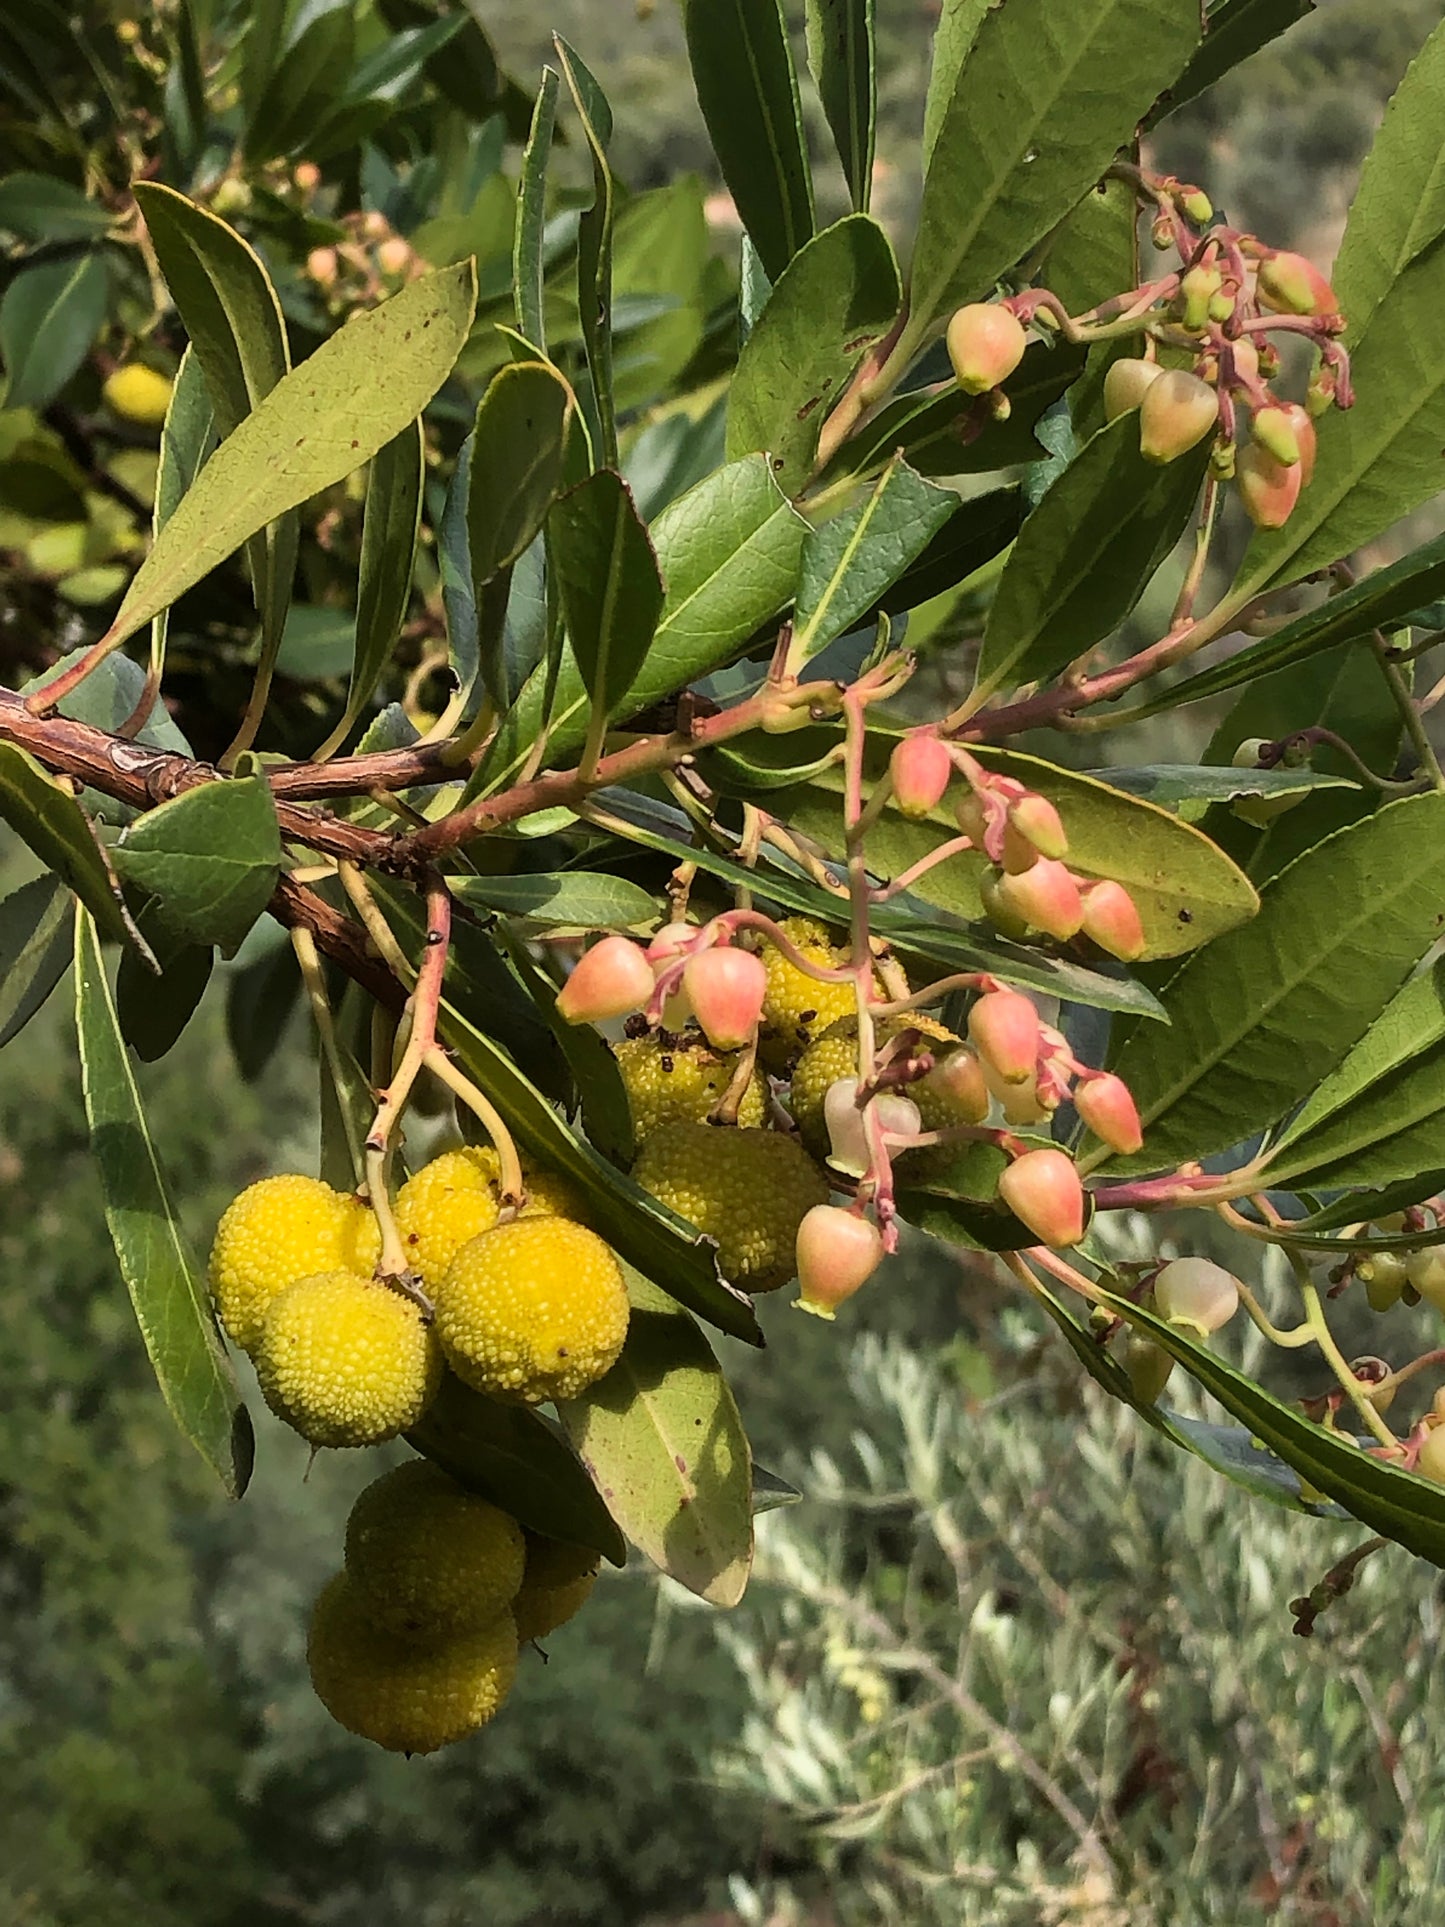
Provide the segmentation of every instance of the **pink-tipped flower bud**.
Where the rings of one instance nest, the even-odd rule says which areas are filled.
[[[1127,1155],[1139,1151],[1143,1142],[1143,1133],[1136,1105],[1125,1083],[1113,1073],[1100,1073],[1078,1080],[1073,1093],[1075,1108],[1086,1127],[1116,1152]]]
[[[799,1295],[794,1302],[797,1308],[832,1321],[838,1306],[855,1294],[876,1270],[884,1254],[883,1238],[873,1221],[830,1203],[812,1206],[800,1221],[795,1246]]]
[[[1208,195],[1200,188],[1191,186],[1181,191],[1178,200],[1178,205],[1185,216],[1195,225],[1204,226],[1212,222],[1214,215],[1213,205]]]
[[[1213,431],[1218,417],[1218,393],[1197,376],[1182,370],[1166,370],[1148,387],[1140,406],[1140,448],[1146,460],[1163,466],[1188,452]]]
[[[683,987],[697,1022],[714,1048],[726,1052],[740,1049],[750,1040],[758,1023],[767,989],[767,972],[761,959],[750,951],[730,946],[707,949],[690,958],[683,971]]]
[[[607,936],[582,956],[557,998],[557,1013],[569,1024],[596,1022],[628,1015],[642,1009],[652,996],[655,978],[642,947],[624,936]]]
[[[927,1092],[958,1122],[976,1124],[985,1121],[990,1109],[990,1093],[980,1061],[976,1054],[965,1046],[960,1046],[943,1057],[926,1079]]]
[[[1255,442],[1279,463],[1287,466],[1297,464],[1300,460],[1299,440],[1291,413],[1288,407],[1271,404],[1256,410],[1252,420],[1252,433]]]
[[[1147,391],[1164,371],[1158,363],[1140,358],[1124,357],[1112,362],[1106,371],[1103,388],[1103,398],[1106,417],[1111,421],[1140,407]]]
[[[1146,945],[1145,933],[1137,907],[1127,889],[1112,878],[1087,885],[1083,892],[1083,911],[1082,930],[1096,945],[1122,961],[1134,961],[1142,955]]]
[[[940,803],[955,773],[950,751],[937,736],[925,734],[908,737],[897,745],[890,756],[890,771],[896,804],[902,814],[912,819],[922,819]]]
[[[1028,793],[1011,804],[1008,813],[1008,827],[1023,837],[1039,855],[1052,859],[1060,859],[1068,853],[1068,839],[1056,807],[1043,796],[1035,793]]]
[[[1258,378],[1260,367],[1259,351],[1253,340],[1247,336],[1241,336],[1231,344],[1235,376],[1251,381]]]
[[[1307,391],[1306,407],[1313,420],[1326,413],[1336,403],[1338,382],[1335,370],[1327,366],[1318,367],[1311,378]]]
[[[1277,530],[1286,524],[1298,501],[1302,484],[1302,470],[1299,462],[1289,465],[1280,462],[1258,445],[1251,445],[1240,453],[1235,479],[1247,514],[1256,527],[1266,530]]]
[[[1025,330],[1011,310],[999,304],[983,303],[967,305],[954,313],[947,328],[947,349],[960,387],[968,394],[979,394],[999,385],[1018,367],[1028,342]]]
[[[1239,1307],[1239,1282],[1231,1273],[1211,1261],[1196,1257],[1184,1257],[1166,1264],[1153,1282],[1155,1304],[1161,1316],[1171,1323],[1191,1327],[1204,1336],[1218,1330],[1234,1316]]]
[[[1433,1244],[1411,1251],[1406,1256],[1407,1281],[1415,1291],[1438,1310],[1445,1311],[1445,1245]]]
[[[323,289],[333,286],[338,278],[339,264],[336,249],[322,246],[311,250],[306,259],[306,272],[310,279]]]
[[[404,274],[411,266],[415,257],[410,244],[401,236],[393,235],[379,244],[376,255],[377,265],[382,274],[391,277],[398,277]]]
[[[985,871],[980,886],[981,908],[1000,935],[1016,942],[1026,940],[1029,930],[1028,920],[1009,904],[1003,893],[1004,878],[992,871]]]
[[[1304,404],[1290,403],[1284,411],[1295,434],[1300,471],[1302,489],[1308,487],[1314,472],[1317,450],[1317,435],[1312,417]]]
[[[1025,995],[1009,988],[984,993],[971,1007],[968,1017],[969,1037],[985,1066],[993,1069],[1006,1085],[1019,1085],[1035,1078],[1041,1042],[1039,1018],[1033,1002]]]
[[[1200,333],[1208,324],[1211,303],[1222,287],[1222,276],[1216,266],[1197,266],[1185,272],[1180,281],[1180,311],[1184,327],[1191,332]]]
[[[1086,1216],[1084,1192],[1072,1160],[1061,1149],[1045,1148],[1023,1153],[1006,1168],[999,1180],[998,1190],[1001,1200],[1042,1243],[1057,1248],[1075,1245],[1083,1236]]]
[[[869,1105],[860,1111],[857,1102],[859,1081],[855,1076],[837,1080],[824,1095],[824,1120],[831,1146],[828,1162],[842,1173],[856,1177],[864,1177],[872,1160],[867,1135],[867,1113],[871,1112],[884,1134],[897,1137],[915,1137],[921,1130],[920,1112],[912,1100],[893,1093],[883,1093],[871,1099]]]
[[[1025,924],[1061,940],[1071,937],[1082,928],[1084,912],[1079,886],[1072,874],[1062,863],[1041,857],[1032,867],[1019,874],[1006,874],[998,879],[997,899],[1008,914],[1021,918]]]
[[[1329,282],[1309,260],[1298,253],[1280,251],[1267,256],[1258,264],[1257,289],[1261,305],[1279,312],[1301,315],[1332,315],[1339,312],[1338,300]]]

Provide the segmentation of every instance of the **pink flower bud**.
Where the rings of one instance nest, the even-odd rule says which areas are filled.
[[[1198,377],[1182,370],[1167,370],[1147,389],[1140,406],[1140,447],[1146,460],[1165,465],[1186,453],[1213,431],[1218,417],[1218,399],[1216,391]]]
[[[1009,904],[1003,894],[1004,878],[992,871],[985,871],[980,886],[981,908],[1000,935],[1015,941],[1026,941],[1029,931],[1028,920]]]
[[[1260,358],[1257,346],[1249,336],[1241,336],[1231,344],[1235,371],[1238,376],[1251,380],[1258,378],[1260,367]]]
[[[1161,1316],[1170,1322],[1193,1327],[1203,1336],[1219,1329],[1233,1317],[1239,1306],[1239,1283],[1233,1275],[1213,1262],[1197,1257],[1185,1257],[1166,1264],[1153,1282],[1155,1304]]]
[[[1257,277],[1257,290],[1261,305],[1279,312],[1303,315],[1332,315],[1339,312],[1338,300],[1329,282],[1309,260],[1297,253],[1282,251],[1270,255],[1260,262]]]
[[[998,1181],[999,1198],[1042,1243],[1057,1248],[1076,1244],[1085,1232],[1085,1201],[1083,1189],[1072,1160],[1061,1150],[1047,1148],[1024,1152],[1007,1167]]]
[[[1242,451],[1237,464],[1236,479],[1243,505],[1251,521],[1260,529],[1275,530],[1285,526],[1297,503],[1302,485],[1301,464],[1284,465],[1256,444]]]
[[[1006,1084],[1018,1085],[1035,1078],[1040,1047],[1040,1026],[1036,1008],[1027,996],[1015,990],[1002,989],[985,993],[971,1007],[968,1017],[969,1038],[986,1066],[991,1067]]]
[[[1297,445],[1302,489],[1308,486],[1313,476],[1317,450],[1317,436],[1313,420],[1307,408],[1300,403],[1291,403],[1284,410],[1294,431]]]
[[[1207,325],[1211,303],[1222,287],[1222,275],[1217,267],[1197,266],[1185,272],[1180,281],[1180,296],[1181,316],[1184,327],[1191,332],[1201,332]]]
[[[652,996],[655,979],[642,947],[624,936],[607,936],[582,956],[557,998],[557,1013],[569,1024],[596,1022],[631,1014],[643,1008]]]
[[[329,288],[337,281],[339,268],[338,258],[335,248],[318,247],[310,251],[306,259],[306,273],[319,287]]]
[[[1178,203],[1181,210],[1192,223],[1199,226],[1208,225],[1214,218],[1214,208],[1209,196],[1200,188],[1191,186],[1181,192]]]
[[[998,900],[1007,913],[1021,918],[1025,923],[1061,940],[1075,935],[1083,924],[1083,905],[1077,881],[1062,863],[1042,858],[1029,869],[1019,874],[1004,875],[999,879],[997,891]]]
[[[1041,856],[1060,860],[1068,851],[1068,839],[1056,807],[1044,797],[1030,792],[1014,802],[1008,812],[1008,825],[1025,838]]]
[[[1113,1073],[1099,1073],[1077,1081],[1073,1095],[1074,1104],[1083,1123],[1110,1148],[1122,1154],[1132,1154],[1141,1148],[1144,1139],[1136,1105],[1125,1083]]]
[[[699,934],[698,927],[684,921],[675,921],[662,926],[655,934],[647,947],[647,959],[655,969],[675,959],[690,948]]]
[[[859,1081],[855,1076],[837,1080],[827,1091],[824,1101],[824,1119],[830,1140],[829,1164],[844,1174],[857,1177],[865,1176],[871,1160],[864,1112],[857,1104]],[[919,1109],[909,1098],[885,1092],[872,1099],[866,1109],[872,1112],[884,1134],[899,1137],[913,1137],[922,1130]]]
[[[1084,887],[1082,930],[1098,947],[1127,963],[1141,956],[1146,946],[1146,939],[1139,913],[1127,889],[1116,881],[1105,879]]]
[[[960,1046],[943,1057],[924,1081],[928,1095],[938,1100],[959,1122],[976,1124],[984,1121],[990,1109],[990,1093],[980,1061],[973,1050]]]
[[[1253,416],[1252,431],[1254,441],[1278,463],[1289,466],[1299,463],[1300,453],[1298,438],[1289,410],[1280,405],[1270,405],[1258,409]]]
[[[1131,357],[1122,357],[1109,365],[1104,378],[1103,397],[1106,416],[1111,421],[1141,406],[1145,393],[1163,371],[1157,362]]]
[[[799,1292],[796,1307],[832,1321],[838,1306],[857,1292],[877,1268],[884,1254],[882,1235],[872,1221],[840,1207],[822,1203],[807,1210],[799,1225],[795,1246]]]
[[[683,973],[683,989],[691,1004],[693,1014],[711,1044],[720,1051],[741,1049],[754,1034],[767,990],[767,972],[761,959],[751,952],[728,946],[705,950],[689,959]]]
[[[924,817],[939,804],[955,773],[951,756],[946,746],[937,736],[925,734],[908,737],[895,747],[889,760],[896,805],[905,816],[915,819]]]
[[[392,236],[379,244],[376,257],[378,269],[386,276],[396,277],[405,273],[415,258],[410,244],[401,236]]]
[[[1028,345],[1025,330],[1011,310],[999,304],[971,304],[956,311],[947,328],[947,348],[960,386],[969,394],[978,394],[997,386],[1016,369]]]

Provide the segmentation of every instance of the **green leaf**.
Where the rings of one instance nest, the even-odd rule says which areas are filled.
[[[830,642],[852,629],[960,509],[956,494],[925,481],[900,459],[885,469],[870,492],[809,533],[804,540],[794,622],[793,661],[802,664],[818,654]]]
[[[689,1315],[648,1281],[633,1274],[627,1279],[633,1312],[622,1354],[609,1373],[576,1399],[558,1406],[562,1422],[583,1462],[629,1539],[666,1574],[714,1606],[737,1605],[746,1587],[752,1556],[751,1463],[749,1448],[732,1393],[705,1338]]]
[[[284,155],[305,144],[310,134],[336,97],[337,79],[351,69],[354,41],[354,15],[351,0],[313,0],[294,14],[279,56],[247,122],[243,151],[246,160],[253,163]]]
[[[612,131],[612,113],[602,90],[584,63],[558,34],[552,37],[592,159],[594,199],[579,221],[577,246],[578,301],[583,343],[600,433],[600,455],[604,464],[616,467],[618,450],[613,393],[613,241],[615,186],[605,153]]]
[[[925,172],[930,162],[939,132],[950,105],[966,60],[993,0],[944,0],[934,34],[929,81],[925,106],[922,152]]]
[[[59,876],[47,875],[32,879],[0,900],[0,1047],[9,1042],[42,1007],[69,968],[74,946],[72,927],[74,908],[71,896]]]
[[[631,1167],[636,1151],[631,1106],[617,1057],[601,1031],[591,1024],[573,1025],[561,1018],[556,1011],[556,987],[532,957],[522,931],[506,931],[505,937],[512,962],[536,1007],[543,1013],[572,1074],[588,1140],[605,1159],[623,1170]]]
[[[754,1516],[800,1502],[804,1495],[797,1487],[754,1461],[752,1468],[752,1509]]]
[[[105,937],[127,942],[134,934],[123,909],[117,884],[90,822],[78,801],[65,789],[61,789],[37,761],[12,743],[0,743],[0,815],[42,862],[60,877],[95,917]]]
[[[215,447],[216,433],[213,409],[200,361],[189,345],[184,354],[173,386],[162,431],[156,478],[153,514],[153,535],[169,520]],[[170,611],[164,610],[152,622],[151,672],[158,689],[165,660]]]
[[[257,936],[271,938],[270,944],[252,961],[243,962],[227,974],[227,1037],[241,1078],[252,1083],[261,1075],[284,1040],[302,987],[294,950],[285,933],[268,924]]]
[[[535,1410],[489,1400],[448,1373],[437,1396],[418,1425],[407,1436],[407,1442],[469,1488],[508,1512],[530,1531],[595,1550],[617,1567],[626,1564],[627,1544],[579,1460],[553,1426]]]
[[[369,466],[364,510],[353,658],[348,694],[343,715],[315,760],[322,760],[339,748],[370,701],[395,649],[408,609],[419,534],[425,463],[425,437],[419,417],[379,450]]]
[[[247,11],[240,74],[240,93],[245,127],[250,128],[254,123],[267,85],[280,57],[289,0],[257,0]]]
[[[565,871],[560,872],[487,876],[457,876],[449,879],[450,893],[472,911],[520,918],[542,926],[565,926],[579,932],[598,930],[651,930],[658,918],[658,898],[626,879],[599,872]]]
[[[1133,186],[1127,181],[1107,179],[1084,197],[1052,234],[1044,266],[1044,283],[1058,296],[1071,315],[1083,313],[1138,282],[1138,201]],[[1102,343],[1098,347],[1113,349],[1115,343]],[[1131,350],[1126,336],[1122,351]]]
[[[1369,1454],[1343,1434],[1313,1422],[1150,1311],[1101,1287],[1102,1303],[1163,1348],[1256,1439],[1290,1465],[1312,1487],[1327,1495],[1363,1524],[1438,1566],[1445,1566],[1445,1489]]]
[[[439,522],[436,527],[436,555],[446,626],[449,665],[457,690],[470,696],[475,688],[480,668],[478,611],[473,580],[468,523],[471,471],[476,436],[469,432],[458,451]]]
[[[1169,808],[1183,802],[1229,802],[1238,797],[1297,794],[1317,789],[1337,788],[1358,790],[1360,785],[1346,777],[1317,772],[1309,768],[1242,769],[1191,764],[1111,768],[1092,774],[1135,797]]]
[[[173,939],[234,950],[266,905],[279,875],[281,844],[274,803],[265,778],[252,776],[205,784],[187,791],[133,822],[113,854],[119,874],[156,897],[158,921]]]
[[[809,66],[836,144],[855,209],[866,212],[870,201],[876,129],[876,0],[807,0],[806,21]]]
[[[1165,90],[1162,100],[1145,122],[1150,127],[1197,96],[1313,10],[1317,0],[1218,0],[1206,13],[1204,41],[1176,80]]]
[[[824,230],[798,251],[782,273],[743,348],[728,397],[727,452],[730,460],[758,450],[769,453],[777,484],[791,496],[809,479],[823,422],[857,364],[893,324],[901,298],[901,284],[892,246],[883,230],[868,215],[853,214]]]
[[[1305,660],[1342,642],[1393,625],[1445,592],[1445,537],[1437,537],[1394,563],[1373,572],[1258,641],[1180,683],[1150,704],[1145,715],[1207,697]]]
[[[1332,282],[1355,341],[1365,334],[1373,314],[1407,267],[1445,232],[1445,25],[1436,28],[1406,72],[1388,106],[1350,204],[1349,217],[1332,272]]]
[[[138,921],[160,960],[159,975],[147,967],[133,949],[122,950],[115,986],[115,999],[121,1035],[143,1063],[157,1062],[171,1050],[197,1009],[212,974],[214,958],[211,949],[188,945],[167,946],[153,916],[144,913]]]
[[[76,1015],[86,1112],[111,1238],[160,1389],[178,1425],[212,1467],[231,1496],[239,1499],[248,1481],[254,1451],[250,1422],[225,1356],[203,1286],[176,1219],[120,1033],[94,922],[82,912],[77,918],[75,943]]]
[[[895,358],[902,367],[958,306],[984,296],[1004,272],[1031,251],[1098,180],[1152,102],[1186,62],[1199,35],[1199,14],[1192,0],[1074,0],[1065,8],[1053,0],[1011,0],[983,17],[940,120],[923,187],[911,279],[910,319]]]
[[[471,262],[422,277],[329,338],[310,358],[282,380],[212,456],[133,580],[107,639],[117,644],[149,622],[263,526],[354,471],[418,415],[447,377],[470,325],[475,292]]]
[[[682,0],[690,64],[699,103],[723,177],[769,278],[776,283],[790,260],[812,236],[814,223],[813,191],[797,79],[781,0]]]
[[[1181,967],[1162,994],[1171,1025],[1142,1027],[1127,1039],[1114,1067],[1129,1085],[1145,1126],[1145,1150],[1132,1158],[1109,1158],[1110,1171],[1160,1169],[1227,1149],[1273,1122],[1324,1079],[1385,1008],[1403,979],[1440,932],[1445,891],[1445,795],[1433,793],[1401,800],[1319,843],[1281,873],[1263,893],[1255,922],[1219,938]]]
[[[19,170],[0,179],[0,228],[31,244],[61,244],[91,241],[106,233],[113,224],[112,214],[96,201],[90,200],[77,188],[54,176]]]
[[[648,656],[631,694],[641,709],[725,665],[761,627],[778,616],[793,598],[806,523],[776,487],[764,457],[754,455],[716,471],[669,506],[649,531],[667,592]],[[468,797],[510,782],[530,754],[543,712],[543,676],[533,675],[499,733],[496,748],[468,787]],[[548,763],[558,764],[585,740],[588,708],[585,686],[569,653],[561,665],[549,738]]]
[[[1021,490],[1009,487],[958,500],[951,515],[898,578],[878,599],[878,609],[891,615],[913,610],[964,585],[986,565],[995,561],[1017,536],[1025,516]],[[920,656],[933,645],[933,633],[911,627],[907,637],[909,650]]]
[[[1025,524],[1005,566],[987,621],[977,672],[979,692],[1047,679],[1123,623],[1189,523],[1210,454],[1204,444],[1168,465],[1153,465],[1140,454],[1137,416],[1129,413],[1099,431],[1053,483]]]
[[[622,709],[648,654],[666,596],[655,553],[626,483],[613,469],[603,468],[556,501],[549,518],[553,566],[574,659],[592,707],[592,740],[600,746],[603,725]]]
[[[546,216],[546,182],[555,122],[560,79],[554,69],[543,68],[529,135],[523,154],[514,235],[513,270],[516,321],[519,332],[539,350],[546,350],[544,282],[546,266],[543,244]]]
[[[109,287],[104,260],[98,252],[88,252],[66,259],[45,261],[23,268],[11,281],[0,301],[0,355],[7,380],[3,398],[5,408],[43,407],[63,389],[81,364],[104,323]]]

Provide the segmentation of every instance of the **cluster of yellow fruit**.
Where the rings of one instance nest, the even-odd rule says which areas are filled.
[[[341,1726],[390,1750],[422,1755],[466,1737],[494,1718],[515,1680],[520,1647],[558,1628],[579,1610],[596,1580],[597,1556],[581,1548],[527,1534],[508,1514],[469,1491],[428,1460],[414,1459],[387,1472],[360,1495],[347,1522],[343,1570],[324,1587],[314,1607],[307,1658],[317,1696]]]

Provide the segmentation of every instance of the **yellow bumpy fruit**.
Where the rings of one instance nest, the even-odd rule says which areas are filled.
[[[826,1093],[836,1081],[858,1075],[856,1014],[835,1022],[811,1045],[798,1062],[791,1082],[790,1107],[804,1145],[816,1157],[825,1160],[831,1147],[824,1115]],[[961,1121],[941,1093],[930,1093],[930,1078],[926,1077],[900,1088],[918,1107],[924,1130],[940,1129]],[[885,1020],[876,1026],[877,1043],[884,1044],[908,1027],[937,1042],[957,1045],[961,1041],[952,1031],[924,1013],[914,1012],[904,1017]]]
[[[621,1268],[609,1247],[590,1230],[560,1216],[516,1218],[471,1241],[458,1253],[436,1293],[436,1331],[448,1360],[459,1376],[485,1394],[530,1404],[572,1398],[608,1371],[621,1351],[629,1320],[629,1305]]]
[[[795,1240],[799,1224],[808,1209],[829,1199],[829,1186],[823,1174],[796,1139],[766,1130],[721,1130],[704,1124],[686,1123],[667,1126],[646,1143],[633,1170],[634,1179],[647,1191],[717,1242],[717,1261],[725,1279],[754,1293],[778,1289],[795,1275]]]
[[[416,1305],[388,1286],[352,1272],[338,1270],[303,1279],[280,1294],[269,1308],[255,1355],[258,1382],[268,1405],[314,1446],[351,1447],[384,1442],[418,1422],[440,1383],[441,1361],[435,1340]]]
[[[589,1549],[528,1533],[526,1539],[525,1577],[511,1609],[516,1625],[519,1643],[524,1644],[543,1637],[566,1623],[578,1612],[594,1588],[600,1563],[599,1555]]]
[[[338,1269],[370,1274],[379,1260],[382,1237],[374,1214],[357,1199],[338,1193],[316,1178],[286,1174],[262,1180],[237,1196],[220,1220],[210,1259],[210,1283],[218,1313],[230,1338],[248,1353],[256,1347],[267,1310],[279,1292],[303,1278]]]
[[[346,1573],[335,1576],[321,1592],[313,1612],[307,1658],[314,1690],[333,1718],[347,1730],[392,1751],[424,1755],[469,1736],[493,1718],[509,1693],[517,1671],[518,1641],[511,1614],[503,1611],[481,1626],[435,1644],[397,1637],[374,1626]]]
[[[663,1125],[683,1121],[705,1121],[727,1091],[738,1065],[738,1054],[716,1054],[698,1033],[654,1033],[624,1040],[614,1047],[630,1106],[636,1141],[639,1145]],[[764,1079],[755,1071],[742,1094],[736,1122],[745,1127],[762,1126],[767,1115],[767,1089]]]
[[[511,1606],[522,1584],[527,1551],[521,1528],[509,1515],[467,1489],[430,1461],[418,1458],[392,1469],[367,1487],[354,1504],[346,1527],[345,1568],[354,1592],[379,1631],[431,1640],[481,1625]]]
[[[468,1147],[441,1154],[410,1178],[396,1197],[395,1216],[409,1268],[431,1289],[439,1284],[454,1256],[463,1245],[496,1225],[499,1215],[499,1159],[490,1147]]]
[[[764,1066],[776,1075],[785,1074],[817,1035],[857,1007],[852,982],[825,983],[810,977],[770,942],[764,941],[758,951],[768,976],[759,1032],[759,1053]],[[849,955],[824,924],[802,917],[784,918],[778,928],[808,960],[828,969],[846,966]]]
[[[522,1218],[549,1216],[564,1218],[579,1224],[585,1223],[585,1207],[581,1194],[568,1179],[553,1170],[523,1166],[526,1191],[526,1202],[520,1214]]]
[[[105,404],[120,418],[143,426],[158,427],[164,423],[168,409],[173,385],[171,380],[142,363],[136,362],[116,369],[103,383],[102,393]]]

